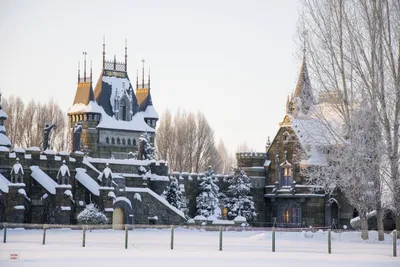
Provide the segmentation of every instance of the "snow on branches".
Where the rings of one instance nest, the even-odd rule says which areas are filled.
[[[176,178],[172,176],[171,178],[170,176],[170,183],[169,185],[163,193],[164,198],[173,206],[179,209],[183,208],[182,207],[182,195],[178,182]]]
[[[206,217],[206,218],[212,216],[220,219],[221,214],[221,210],[219,206],[219,201],[218,196],[219,192],[219,188],[214,182],[212,177],[214,173],[210,166],[208,172],[206,173],[206,177],[202,178],[202,182],[201,182],[199,187],[200,193],[196,199],[197,205],[197,214]]]
[[[77,215],[77,219],[79,224],[106,224],[107,222],[107,218],[94,204],[90,204],[86,206],[84,210]]]
[[[139,139],[139,147],[141,158],[141,159],[146,160],[154,160],[155,158],[155,149],[151,144],[150,140],[151,136],[149,133],[145,132],[146,133],[142,133]]]
[[[229,181],[230,185],[228,189],[228,194],[229,196],[225,206],[228,208],[228,218],[232,219],[238,216],[243,216],[249,222],[255,219],[257,215],[255,211],[253,199],[250,195],[250,185],[251,187],[250,179],[244,171],[238,168],[234,168],[234,175]]]

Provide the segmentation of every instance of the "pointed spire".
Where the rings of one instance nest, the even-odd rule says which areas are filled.
[[[116,70],[116,55],[114,53],[114,70]]]
[[[150,69],[149,67],[148,76],[148,87],[150,91]]]
[[[84,58],[84,82],[86,82],[86,58],[87,52],[83,52]]]
[[[127,53],[127,39],[125,39],[125,70],[127,73],[127,56],[128,58]]]
[[[90,82],[92,82],[92,61],[90,61]]]
[[[142,88],[144,88],[144,66],[145,60],[143,59],[141,60],[142,64]]]
[[[105,34],[103,37],[103,70],[105,67]]]
[[[302,106],[303,111],[309,109],[311,105],[315,103],[313,94],[309,77],[308,72],[305,54],[304,56],[296,88],[293,97],[292,95],[292,99],[295,98],[299,97],[301,99],[303,107]]]
[[[136,90],[137,90],[139,86],[138,77],[138,70],[137,68],[137,72],[136,75],[137,73],[136,78]]]
[[[78,61],[78,84],[80,81],[80,61]]]

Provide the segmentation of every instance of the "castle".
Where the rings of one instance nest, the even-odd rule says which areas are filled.
[[[0,221],[39,223],[76,223],[76,216],[88,203],[95,203],[107,215],[110,223],[142,223],[175,224],[186,223],[187,215],[193,218],[196,214],[196,201],[201,174],[193,173],[174,173],[187,200],[186,214],[169,205],[160,195],[169,183],[168,164],[161,160],[139,160],[129,157],[130,153],[138,150],[138,137],[143,132],[154,134],[158,116],[153,106],[150,90],[150,78],[144,83],[144,67],[140,84],[137,77],[135,94],[127,73],[127,50],[125,46],[125,63],[105,60],[105,44],[103,44],[103,68],[94,92],[92,86],[92,70],[87,78],[85,65],[83,78],[78,73],[78,84],[73,105],[68,113],[71,135],[71,151],[57,153],[49,149],[42,151],[36,147],[26,149],[16,148],[9,150],[11,144],[7,137],[4,122],[6,115],[0,107],[0,194]],[[328,145],[321,137],[324,128],[311,112],[316,108],[329,108],[329,98],[316,100],[313,94],[305,59],[303,59],[298,82],[293,95],[286,101],[286,113],[272,142],[268,140],[265,152],[237,153],[238,166],[246,172],[251,180],[251,192],[258,215],[256,221],[251,223],[255,226],[273,226],[290,227],[348,225],[354,210],[340,195],[326,195],[321,188],[306,184],[304,174],[300,171],[307,167],[326,164],[324,152]],[[222,194],[228,189],[230,176],[216,175],[215,180]],[[76,145],[75,133],[79,133],[82,144]],[[79,147],[90,152],[88,157]]]
[[[127,158],[130,151],[134,152],[138,150],[138,138],[143,131],[152,134],[154,139],[155,128],[159,117],[154,107],[151,95],[150,78],[150,72],[148,76],[147,84],[144,78],[144,60],[142,60],[143,65],[142,70],[142,79],[140,84],[138,75],[136,78],[136,85],[135,90],[131,83],[127,70],[127,46],[125,43],[125,53],[124,62],[117,61],[115,55],[113,60],[106,60],[106,47],[104,41],[102,56],[102,68],[101,73],[94,90],[92,86],[92,68],[90,68],[90,75],[87,75],[86,68],[86,53],[84,63],[84,73],[82,78],[80,74],[80,69],[78,69],[78,80],[77,87],[73,104],[68,113],[70,128],[70,144],[71,152],[77,149],[83,148],[90,152],[90,156],[105,158]],[[79,130],[81,143],[79,148],[73,145],[74,134]]]

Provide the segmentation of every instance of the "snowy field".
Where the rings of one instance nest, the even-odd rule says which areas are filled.
[[[174,249],[170,250],[170,229],[135,229],[129,231],[128,250],[124,246],[125,242],[124,231],[114,230],[95,230],[86,232],[86,246],[82,248],[82,230],[54,229],[47,230],[46,239],[46,244],[42,245],[42,230],[7,229],[7,243],[0,243],[0,266],[48,266],[57,267],[66,266],[70,267],[91,266],[164,266],[184,267],[225,266],[233,267],[277,265],[275,266],[305,266],[309,267],[348,266],[400,266],[400,257],[392,258],[392,237],[385,234],[385,242],[377,242],[377,232],[370,232],[370,240],[366,242],[360,239],[360,233],[350,232],[338,234],[332,232],[332,254],[327,254],[327,232],[276,232],[276,252],[271,252],[271,232],[253,231],[234,232],[230,231],[223,232],[223,250],[219,251],[219,231],[192,230],[176,228],[174,238]],[[10,254],[18,253],[18,260],[10,260]],[[4,231],[0,231],[2,240]]]

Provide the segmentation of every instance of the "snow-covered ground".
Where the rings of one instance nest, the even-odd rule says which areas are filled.
[[[124,231],[116,230],[95,230],[86,232],[86,247],[82,247],[82,230],[54,229],[47,230],[46,239],[46,244],[42,245],[42,230],[7,229],[7,244],[0,243],[0,266],[44,266],[59,267],[66,266],[70,267],[91,266],[170,266],[179,267],[230,266],[297,266],[318,267],[339,266],[400,266],[400,257],[392,258],[392,237],[385,234],[385,242],[377,242],[377,232],[370,232],[370,240],[366,242],[361,240],[358,232],[351,232],[338,234],[332,233],[332,254],[327,254],[327,232],[276,232],[276,252],[271,252],[271,232],[251,231],[236,232],[228,231],[223,233],[223,251],[219,251],[219,231],[192,230],[176,228],[174,238],[174,249],[170,251],[170,229],[135,229],[129,231],[128,249],[124,249]],[[9,260],[12,253],[18,253],[19,260]],[[396,252],[400,254],[400,248]]]

